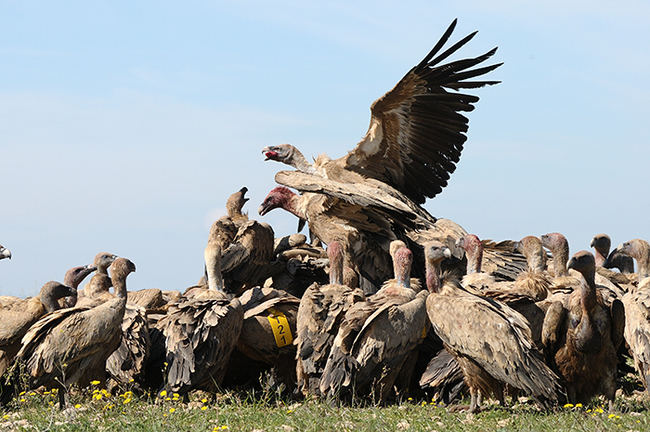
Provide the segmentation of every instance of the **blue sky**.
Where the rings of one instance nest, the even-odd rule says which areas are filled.
[[[389,89],[428,52],[451,21],[458,16],[456,39],[476,29],[480,33],[461,53],[473,57],[499,45],[495,60],[506,62],[490,76],[503,81],[501,85],[475,91],[482,99],[470,117],[469,138],[456,172],[444,192],[425,206],[436,216],[451,218],[483,238],[504,239],[555,231],[566,233],[573,252],[587,247],[593,233],[608,232],[615,243],[635,237],[650,238],[648,219],[650,204],[644,190],[648,183],[650,95],[650,56],[648,52],[650,5],[644,1],[627,1],[625,7],[602,1],[548,1],[531,4],[508,0],[451,2],[286,2],[238,1],[227,2],[79,1],[0,1],[0,175],[4,180],[0,195],[0,243],[12,249],[15,259],[0,261],[0,294],[33,295],[47,280],[61,280],[67,268],[89,262],[98,251],[108,251],[131,258],[139,269],[129,280],[129,288],[185,289],[201,276],[202,252],[210,222],[222,214],[226,196],[245,185],[250,189],[250,215],[274,185],[273,175],[282,166],[264,161],[260,151],[266,145],[290,142],[312,157],[324,152],[337,158],[353,147],[367,129],[370,103]],[[296,219],[278,210],[265,217],[279,235],[295,231]]]

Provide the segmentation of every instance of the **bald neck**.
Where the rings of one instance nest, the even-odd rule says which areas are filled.
[[[552,259],[554,267],[555,277],[567,276],[568,274],[567,266],[569,251],[568,246],[563,245],[552,250]]]
[[[214,252],[206,255],[206,268],[208,283],[208,289],[214,291],[224,291],[224,287],[223,278],[221,271],[221,251],[219,247],[218,252]]]
[[[438,293],[441,287],[440,274],[441,261],[437,260],[433,260],[427,259],[425,264],[426,270],[426,282],[427,288],[429,292]]]
[[[295,147],[291,145],[290,155],[287,163],[295,168],[300,171],[312,174],[316,172],[312,164],[310,164],[301,152]]]

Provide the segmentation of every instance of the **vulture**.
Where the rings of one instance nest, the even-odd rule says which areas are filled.
[[[393,257],[397,272],[394,279],[388,280],[376,294],[351,306],[340,325],[329,356],[321,377],[320,388],[321,394],[328,397],[347,396],[371,396],[376,402],[384,403],[395,389],[398,396],[408,389],[417,357],[416,349],[424,337],[427,327],[425,304],[427,292],[421,289],[418,280],[409,278],[413,257],[411,251],[399,242],[392,245]]]
[[[322,154],[311,165],[296,148],[287,144],[263,148],[266,159],[284,162],[298,170],[277,172],[276,182],[303,192],[299,197],[286,188],[275,188],[267,197],[259,209],[261,216],[275,208],[283,208],[309,223],[310,230],[323,242],[340,241],[345,250],[346,264],[359,273],[362,287],[367,294],[373,293],[382,282],[390,277],[389,243],[394,240],[406,240],[417,256],[415,274],[423,273],[422,243],[433,240],[445,241],[451,235],[452,243],[466,232],[452,221],[438,220],[419,206],[442,191],[459,160],[468,127],[468,119],[461,113],[473,110],[478,97],[456,91],[495,84],[499,81],[470,80],[496,69],[500,64],[474,68],[494,55],[496,48],[478,57],[442,63],[475,36],[474,32],[443,51],[456,25],[454,21],[426,57],[400,80],[395,87],[372,104],[370,126],[365,136],[346,156],[333,160]],[[488,250],[486,254],[487,264],[503,272],[512,280],[524,264],[499,251]]]
[[[541,236],[542,244],[552,252],[552,265],[555,276],[551,285],[551,290],[558,293],[558,295],[565,295],[573,290],[580,289],[583,280],[581,276],[578,272],[574,271],[569,272],[567,265],[569,254],[569,247],[568,242],[564,235],[557,233],[549,233]],[[613,283],[606,277],[597,272],[594,279],[601,295],[608,305],[616,299],[621,299],[623,292],[620,287]]]
[[[570,403],[586,402],[598,394],[604,394],[612,411],[616,388],[617,350],[623,339],[625,315],[622,303],[617,298],[608,306],[595,282],[595,257],[587,251],[580,251],[571,258],[567,268],[577,270],[582,275],[581,286],[560,301],[551,302],[546,315],[542,331],[542,342],[548,358],[560,375],[567,390],[567,396]]]
[[[637,263],[639,280],[637,286],[631,285],[629,291],[621,297],[625,310],[625,327],[624,336],[634,360],[634,364],[647,391],[650,378],[650,277],[648,277],[650,269],[650,245],[642,239],[635,239],[624,243],[615,249],[620,256],[626,256],[636,259]]]
[[[63,283],[64,285],[74,289],[75,295],[66,297],[66,298],[59,301],[61,307],[75,307],[78,296],[77,289],[81,282],[91,273],[98,269],[93,265],[87,265],[72,268],[66,272]]]
[[[329,244],[327,250],[330,268],[329,273],[330,283],[326,285],[313,284],[306,290],[301,299],[298,310],[296,339],[297,379],[298,389],[306,396],[312,395],[320,396],[320,381],[335,338],[347,311],[355,304],[365,300],[363,293],[359,288],[352,288],[344,284],[343,248],[338,241]]]
[[[0,310],[0,320],[3,324],[0,327],[0,377],[3,376],[20,348],[20,341],[34,323],[47,313],[60,309],[59,300],[76,293],[73,288],[55,281],[50,281],[43,285],[38,296],[24,301],[23,303],[15,305],[13,309],[4,309]],[[79,278],[85,277],[83,270],[77,274]],[[79,267],[69,270],[81,269],[85,269],[85,267]]]
[[[221,248],[217,238],[210,236],[204,254],[208,284],[207,288],[193,288],[191,295],[183,297],[176,302],[171,304],[166,315],[158,322],[157,327],[161,329],[165,339],[167,368],[165,388],[170,391],[185,395],[191,390],[198,389],[215,392],[221,384],[224,377],[230,356],[239,338],[243,323],[244,312],[240,301],[225,292],[220,263],[221,257]]]
[[[0,260],[4,259],[6,258],[11,259],[12,255],[10,250],[7,248],[1,245],[0,246]]]
[[[112,284],[111,279],[108,274],[108,269],[118,256],[107,252],[101,252],[95,256],[93,264],[96,268],[96,273],[86,285],[83,290],[79,291],[79,298],[77,305],[78,307],[81,302],[81,297],[97,298],[108,293]]]
[[[646,278],[650,277],[650,244],[646,241],[642,239],[633,239],[618,246],[610,255],[625,255],[631,257],[637,261],[637,281],[639,284]]]
[[[277,384],[281,384],[289,392],[293,391],[296,381],[296,348],[293,342],[297,330],[296,321],[300,299],[282,290],[275,289],[271,287],[255,287],[245,291],[238,299],[244,312],[243,323],[236,347],[232,355],[226,378],[224,384],[236,383],[253,379],[259,382],[260,373],[270,369]]]
[[[242,207],[249,200],[245,196],[248,189],[244,187],[239,191],[231,195],[226,202],[227,215],[214,222],[211,228],[209,236],[217,241],[222,250],[221,267],[225,289],[230,293],[238,295],[250,288],[261,285],[271,274],[271,262],[274,256],[274,232],[270,225],[253,220],[249,220],[248,216],[242,212]],[[199,281],[199,285],[205,285],[205,276]]]
[[[16,357],[16,366],[27,375],[27,385],[33,389],[42,385],[51,388],[56,386],[59,390],[59,408],[66,406],[67,390],[73,383],[83,387],[88,385],[93,380],[105,381],[106,359],[118,348],[122,334],[121,327],[125,311],[127,294],[126,283],[127,276],[136,269],[134,264],[126,258],[117,258],[111,265],[112,282],[116,292],[115,298],[92,308],[86,307],[76,307],[58,310],[47,315],[35,323],[22,339],[22,347]]]
[[[545,407],[556,402],[560,388],[557,377],[545,364],[541,354],[535,347],[528,324],[523,316],[506,305],[491,299],[474,295],[462,288],[457,281],[446,278],[442,282],[439,274],[441,261],[450,255],[449,249],[440,242],[431,242],[425,249],[427,264],[426,282],[430,294],[426,301],[427,312],[434,331],[442,340],[446,349],[455,357],[461,368],[471,396],[470,412],[480,411],[481,397],[493,394],[503,404],[505,385],[521,390]]]
[[[622,273],[634,273],[634,262],[631,257],[623,254],[610,254],[611,240],[607,234],[597,234],[592,239],[590,246],[594,249],[597,268],[599,272],[601,268],[611,269],[612,268],[617,268]]]

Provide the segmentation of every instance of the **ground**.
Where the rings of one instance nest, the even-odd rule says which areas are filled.
[[[615,413],[607,413],[605,401],[597,400],[587,406],[566,405],[550,412],[539,412],[532,403],[518,403],[506,409],[490,406],[483,412],[473,416],[464,412],[451,412],[434,401],[406,400],[399,404],[384,407],[370,406],[344,407],[317,401],[295,402],[281,399],[267,393],[228,393],[214,397],[194,393],[186,403],[177,395],[164,393],[151,397],[139,397],[128,391],[113,396],[104,390],[96,389],[72,394],[69,408],[61,412],[56,406],[56,394],[46,391],[22,393],[7,409],[0,409],[0,430],[97,431],[300,431],[489,431],[525,430],[546,431],[566,430],[587,431],[619,430],[628,432],[650,430],[650,404],[644,395],[617,398]]]

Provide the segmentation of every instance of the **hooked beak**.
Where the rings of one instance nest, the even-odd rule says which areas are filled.
[[[270,147],[266,147],[262,149],[262,152],[265,156],[265,161],[278,159],[277,158],[279,154]]]
[[[572,257],[569,261],[567,265],[567,269],[575,269],[576,261],[574,257]]]
[[[8,249],[4,247],[0,247],[0,259],[6,258],[11,259],[12,257],[11,251]]]
[[[595,239],[592,239],[591,244],[590,242],[590,247],[591,247],[593,248],[595,244]]]
[[[258,214],[261,216],[263,216],[268,213],[269,209],[265,205],[264,203],[260,205],[258,209]]]

